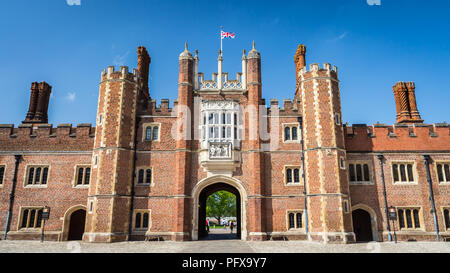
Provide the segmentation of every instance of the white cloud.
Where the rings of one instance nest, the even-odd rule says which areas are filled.
[[[69,92],[66,97],[67,100],[71,101],[71,102],[75,100],[76,94],[75,92],[71,93],[73,92]]]
[[[338,35],[338,40],[340,40],[346,37],[346,36],[348,32],[344,32],[344,33],[339,36]]]
[[[128,51],[123,55],[116,55],[114,58],[113,62],[115,66],[120,66],[124,65],[127,58],[129,54],[129,51]]]
[[[66,0],[67,5],[73,6],[75,5],[80,6],[81,4],[81,0]]]

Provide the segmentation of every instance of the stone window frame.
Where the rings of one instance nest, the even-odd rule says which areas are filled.
[[[40,227],[35,227],[37,224],[38,219],[39,211],[44,209],[44,206],[21,206],[18,220],[17,225],[17,230],[20,231],[25,231],[23,230],[30,231],[41,231],[43,226],[43,221],[41,218],[41,222]],[[34,222],[35,220],[33,227],[29,227],[30,217],[31,213],[29,212],[27,215],[27,222],[26,227],[22,227],[24,212],[25,214],[25,210],[36,210],[35,217]]]
[[[282,139],[283,143],[300,143],[301,139],[300,129],[300,125],[299,122],[291,122],[289,123],[282,123]],[[297,128],[297,138],[296,140],[292,140],[292,128],[295,127]],[[286,140],[285,133],[285,128],[288,127],[290,128],[290,139],[288,140]]]
[[[143,129],[142,142],[160,142],[161,130],[161,123],[159,122],[148,122],[150,123],[145,123],[141,126],[143,126]],[[152,132],[151,139],[148,139],[146,138],[147,134],[147,129],[148,127],[152,127]],[[158,132],[157,139],[154,140],[153,137],[153,128],[156,127],[158,128]]]
[[[434,164],[434,168],[436,176],[437,182],[438,180],[439,185],[450,185],[450,177],[446,177],[444,169],[443,171],[444,181],[439,181],[439,177],[437,165],[439,164],[444,165],[449,165],[449,169],[450,167],[450,161],[446,160],[435,160]]]
[[[284,165],[283,168],[283,179],[284,185],[289,187],[292,186],[301,186],[305,185],[303,183],[302,174],[303,174],[301,165]],[[292,182],[288,182],[287,179],[287,169],[293,169],[291,170],[298,169],[299,169],[299,182],[294,182],[294,173],[292,170]]]
[[[136,167],[136,172],[135,176],[136,176],[135,182],[135,186],[140,187],[146,187],[151,186],[149,187],[154,187],[154,174],[153,167],[143,166],[138,166],[140,167]],[[147,170],[150,170],[151,172],[151,181],[150,183],[146,183],[146,174]],[[144,170],[144,172],[143,183],[138,183],[139,179],[139,174],[140,170]]]
[[[348,178],[349,184],[352,185],[374,185],[374,180],[373,173],[374,175],[373,167],[370,160],[347,160]],[[351,164],[355,165],[354,169],[355,173],[355,179],[357,178],[356,167],[358,164],[362,166],[362,175],[364,178],[364,164],[368,165],[369,177],[369,181],[356,181],[358,180],[352,181],[350,179],[350,166]]]
[[[344,199],[342,205],[343,203],[343,209],[344,213],[346,213],[347,214],[351,212],[350,205],[350,203],[348,199]]]
[[[7,164],[0,164],[0,168],[3,168],[3,175],[4,176],[0,177],[0,187],[1,189],[4,185],[5,177],[6,176]]]
[[[24,178],[23,187],[26,188],[47,188],[50,180],[51,166],[51,165],[47,163],[42,163],[44,164],[27,164],[25,167]],[[32,168],[42,168],[40,175],[40,184],[28,184],[30,169]],[[41,185],[44,172],[43,170],[44,168],[48,168],[46,183]],[[35,172],[34,170],[33,177],[35,177]],[[35,179],[36,178],[32,179],[35,180]]]
[[[345,170],[346,170],[346,161],[344,157],[342,156],[340,156],[339,159],[339,165],[340,169]]]
[[[92,180],[92,169],[91,165],[87,164],[78,164],[74,166],[74,170],[75,172],[73,177],[74,177],[73,181],[72,182],[72,187],[75,188],[88,188],[90,183]],[[80,168],[84,168],[83,173],[82,184],[77,184],[78,182],[78,178],[79,170]],[[89,183],[87,184],[85,183],[86,175],[86,168],[90,168],[90,172]]]
[[[393,185],[418,185],[418,181],[419,181],[418,177],[417,166],[417,162],[413,160],[392,160],[390,163],[390,170],[391,180]],[[406,165],[405,169],[407,178],[407,180],[409,180],[409,176],[407,166],[408,164],[412,164],[412,170],[414,178],[414,180],[413,181],[395,181],[394,179],[394,175],[393,168],[394,164],[403,165],[401,164]],[[398,174],[399,180],[401,180],[401,175],[400,168],[398,168]]]
[[[135,209],[133,210],[132,229],[135,231],[149,231],[152,225],[151,214],[151,209]],[[148,227],[142,227],[143,221],[143,217],[144,213],[148,213]],[[141,225],[140,227],[136,227],[136,217],[138,213],[141,213]]]
[[[441,208],[442,214],[444,221],[443,223],[446,230],[449,231],[450,231],[450,206],[444,206]],[[447,210],[449,214],[449,218],[447,222],[445,216],[445,215],[445,210]]]
[[[341,114],[339,113],[335,113],[334,116],[335,123],[337,126],[341,126],[342,125]]]
[[[395,207],[397,214],[397,219],[396,224],[398,228],[399,231],[425,231],[424,221],[423,214],[423,207],[421,206],[397,206]],[[411,214],[412,218],[411,219],[413,227],[412,228],[408,228],[407,226],[407,222],[406,213],[404,213],[403,218],[403,222],[405,226],[405,227],[401,228],[400,225],[400,215],[399,210],[404,210],[402,211],[411,210]],[[412,212],[416,209],[418,210],[419,222],[420,226],[419,228],[415,228],[414,213]]]
[[[95,203],[96,199],[95,197],[93,198],[88,198],[88,204],[87,213],[89,214],[93,214],[93,213],[95,209],[96,201]]]
[[[289,231],[305,231],[305,215],[304,210],[300,209],[290,209],[286,210],[286,230]],[[294,228],[290,228],[289,214],[294,213]],[[297,224],[297,214],[300,213],[301,215],[301,221],[302,227],[299,228]]]
[[[99,159],[98,155],[94,155],[92,159],[93,163],[92,161],[92,168],[94,169],[98,167],[98,157]]]
[[[102,125],[103,121],[103,114],[99,114],[98,119],[98,123],[97,121],[98,125]]]

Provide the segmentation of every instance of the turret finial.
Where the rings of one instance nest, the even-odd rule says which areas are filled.
[[[188,52],[188,44],[186,40],[185,45],[185,52]]]
[[[252,45],[252,49],[253,51],[256,50],[255,47],[255,42],[253,39]]]

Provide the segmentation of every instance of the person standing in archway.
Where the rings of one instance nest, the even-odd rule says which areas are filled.
[[[232,234],[233,232],[234,223],[232,220],[230,223],[230,228]]]
[[[206,219],[206,230],[208,234],[210,230],[209,221],[210,220]]]

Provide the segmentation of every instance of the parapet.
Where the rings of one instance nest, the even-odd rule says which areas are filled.
[[[125,79],[130,81],[137,82],[139,77],[140,77],[136,69],[133,69],[131,74],[130,72],[129,74],[129,70],[128,66],[120,66],[120,67],[118,71],[116,71],[114,66],[109,66],[106,70],[102,70],[101,77],[101,81],[110,80]]]
[[[91,124],[83,123],[76,127],[72,127],[72,124],[59,124],[55,129],[52,124],[41,124],[34,126],[31,124],[20,124],[16,129],[13,124],[0,124],[0,135],[1,151],[73,151],[87,151],[92,149],[95,135],[95,128]]]
[[[300,101],[296,99],[293,100],[289,99],[284,99],[283,102],[283,107],[281,108],[279,107],[279,103],[277,99],[271,99],[270,102],[270,107],[267,108],[269,114],[276,110],[277,109],[280,115],[289,115],[287,114],[295,115],[299,115]]]
[[[169,107],[170,102],[169,99],[161,99],[159,106],[154,98],[151,101],[151,113],[155,115],[171,115],[172,111],[172,108]]]
[[[318,63],[316,63],[310,64],[309,69],[306,66],[299,70],[298,75],[299,78],[303,79],[312,77],[313,74],[318,74],[315,76],[330,77],[338,79],[337,78],[338,72],[338,68],[328,63],[324,63],[322,67],[320,67]]]
[[[431,150],[440,151],[450,151],[450,124],[445,123],[425,124],[401,124],[397,123],[392,125],[378,123],[373,125],[360,124],[344,125],[344,129],[346,142],[347,151],[427,151]]]

